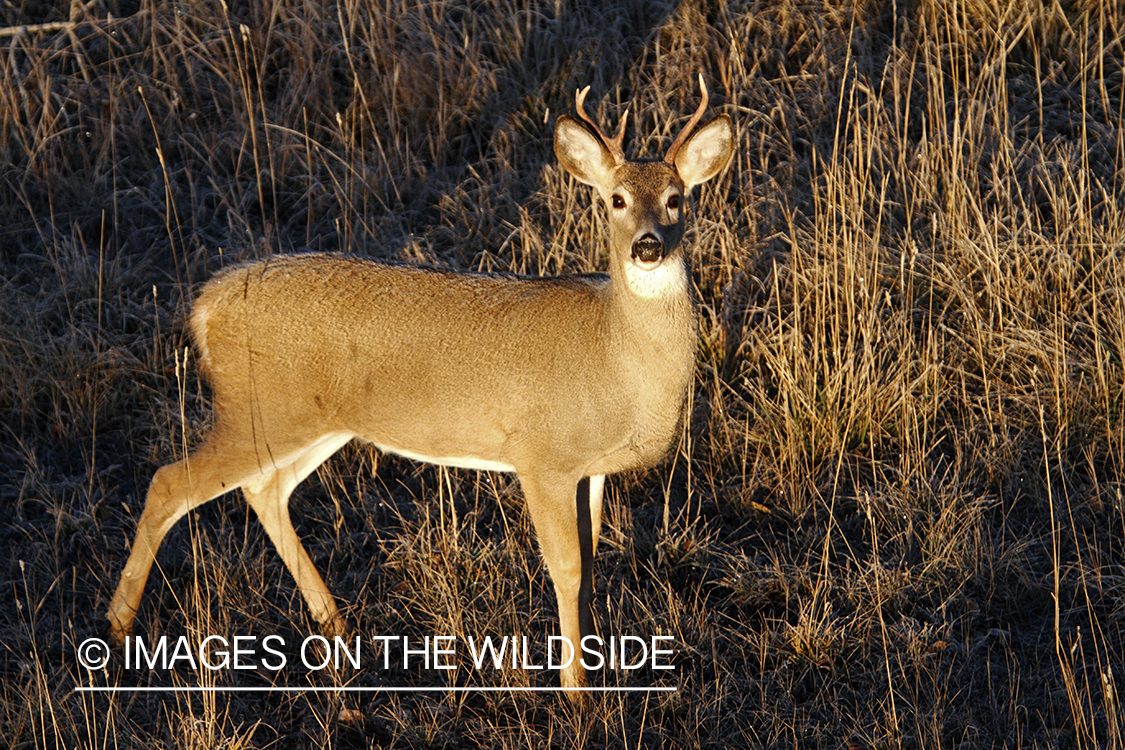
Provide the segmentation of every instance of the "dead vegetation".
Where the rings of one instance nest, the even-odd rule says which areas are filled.
[[[0,738],[11,747],[1100,747],[1123,747],[1115,678],[1124,673],[1125,235],[1122,13],[1112,4],[1009,1],[577,3],[477,2],[122,0],[18,0],[1,7],[0,120],[0,540],[7,605],[0,607]],[[627,143],[638,154],[660,154],[691,105],[698,70],[738,127],[739,151],[727,174],[698,193],[691,233],[702,337],[692,422],[677,456],[650,473],[613,478],[596,574],[597,618],[604,633],[676,636],[675,675],[609,674],[603,684],[677,684],[676,694],[607,694],[583,717],[552,696],[482,693],[84,694],[76,646],[105,632],[102,618],[153,470],[193,444],[210,410],[181,326],[193,286],[231,261],[278,252],[338,250],[473,268],[549,273],[599,269],[604,259],[602,210],[553,162],[549,133],[579,86],[591,85],[591,109],[610,122],[632,107]],[[352,447],[296,492],[293,517],[311,553],[361,635],[514,634],[542,641],[554,625],[553,598],[512,479],[421,467]],[[314,630],[291,579],[240,498],[226,497],[172,530],[137,621],[151,635],[277,633],[296,641]],[[256,672],[205,674],[208,684],[431,687],[552,683],[557,677],[517,669],[495,674],[462,664],[454,672],[362,670],[352,675]],[[127,672],[116,663],[96,680],[123,686],[200,685],[196,671]]]

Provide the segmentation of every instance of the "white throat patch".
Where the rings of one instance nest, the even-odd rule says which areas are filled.
[[[625,280],[630,290],[639,297],[650,299],[666,297],[681,294],[687,284],[686,272],[684,263],[677,259],[666,259],[651,270],[644,270],[635,260],[631,259],[625,262]]]

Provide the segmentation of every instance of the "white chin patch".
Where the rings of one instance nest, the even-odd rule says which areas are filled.
[[[676,259],[666,258],[652,263],[645,263],[635,259],[631,259],[625,263],[625,280],[630,290],[638,296],[645,298],[658,298],[668,296],[682,292],[687,282],[684,264]]]

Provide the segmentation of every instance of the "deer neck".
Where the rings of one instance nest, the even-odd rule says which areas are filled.
[[[682,249],[677,249],[655,269],[644,272],[627,259],[617,261],[611,269],[611,299],[607,310],[609,330],[614,332],[627,358],[650,364],[644,368],[648,377],[658,377],[657,373],[666,373],[677,382],[673,387],[685,387],[694,363],[697,334],[695,307],[690,284],[690,271]]]

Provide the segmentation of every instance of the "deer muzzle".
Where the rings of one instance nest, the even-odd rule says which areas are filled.
[[[647,233],[639,239],[635,241],[632,247],[632,258],[643,263],[654,263],[662,259],[664,252],[664,245],[661,239],[653,233]]]

